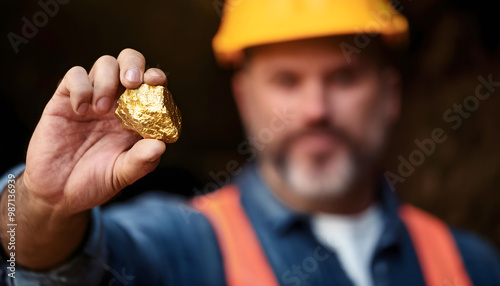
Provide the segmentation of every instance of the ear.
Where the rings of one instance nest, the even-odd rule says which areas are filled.
[[[395,124],[398,120],[400,116],[401,110],[401,99],[402,85],[401,76],[400,72],[396,69],[392,67],[387,67],[382,73],[384,85],[384,89],[386,104],[385,109],[387,116],[388,121],[392,124]]]

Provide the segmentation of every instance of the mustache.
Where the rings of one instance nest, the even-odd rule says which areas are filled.
[[[344,144],[348,147],[357,149],[356,142],[347,131],[339,127],[325,124],[320,125],[315,125],[306,127],[296,131],[290,134],[283,138],[279,148],[283,152],[287,150],[292,143],[302,138],[313,135],[325,135],[330,136],[340,143]]]
[[[326,122],[318,122],[318,123],[304,127],[301,129],[291,133],[282,139],[279,144],[278,142],[276,151],[272,157],[274,157],[273,162],[280,170],[284,170],[284,166],[286,165],[288,151],[291,144],[297,140],[307,136],[322,134],[330,136],[340,144],[342,144],[352,151],[350,153],[357,154],[361,150],[360,146],[358,144],[346,130],[336,126],[334,126]]]

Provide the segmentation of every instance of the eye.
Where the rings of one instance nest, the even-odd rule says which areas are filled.
[[[334,85],[346,87],[352,85],[356,80],[356,75],[354,71],[350,69],[345,69],[331,73],[329,76],[328,75],[326,81],[330,84],[334,84]]]
[[[299,83],[299,77],[291,73],[281,73],[276,76],[275,81],[280,87],[289,88],[291,88],[295,86]]]

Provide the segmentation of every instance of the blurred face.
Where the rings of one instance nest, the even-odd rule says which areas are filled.
[[[235,97],[248,135],[261,145],[255,148],[259,153],[260,164],[268,164],[278,175],[283,184],[297,195],[311,199],[320,199],[341,194],[347,190],[361,174],[371,171],[373,164],[381,152],[390,126],[397,118],[399,111],[398,74],[392,70],[380,68],[362,52],[349,63],[339,47],[339,41],[334,38],[324,38],[276,44],[254,48],[247,60],[245,67],[234,76],[233,83]]]

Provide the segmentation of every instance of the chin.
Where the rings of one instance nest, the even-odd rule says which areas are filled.
[[[283,167],[284,180],[291,190],[298,195],[309,200],[320,200],[328,198],[332,198],[344,195],[350,188],[356,178],[357,171],[355,160],[346,153],[338,157],[331,158],[329,162],[324,163],[319,166],[314,164],[305,164],[292,159],[287,161]]]

